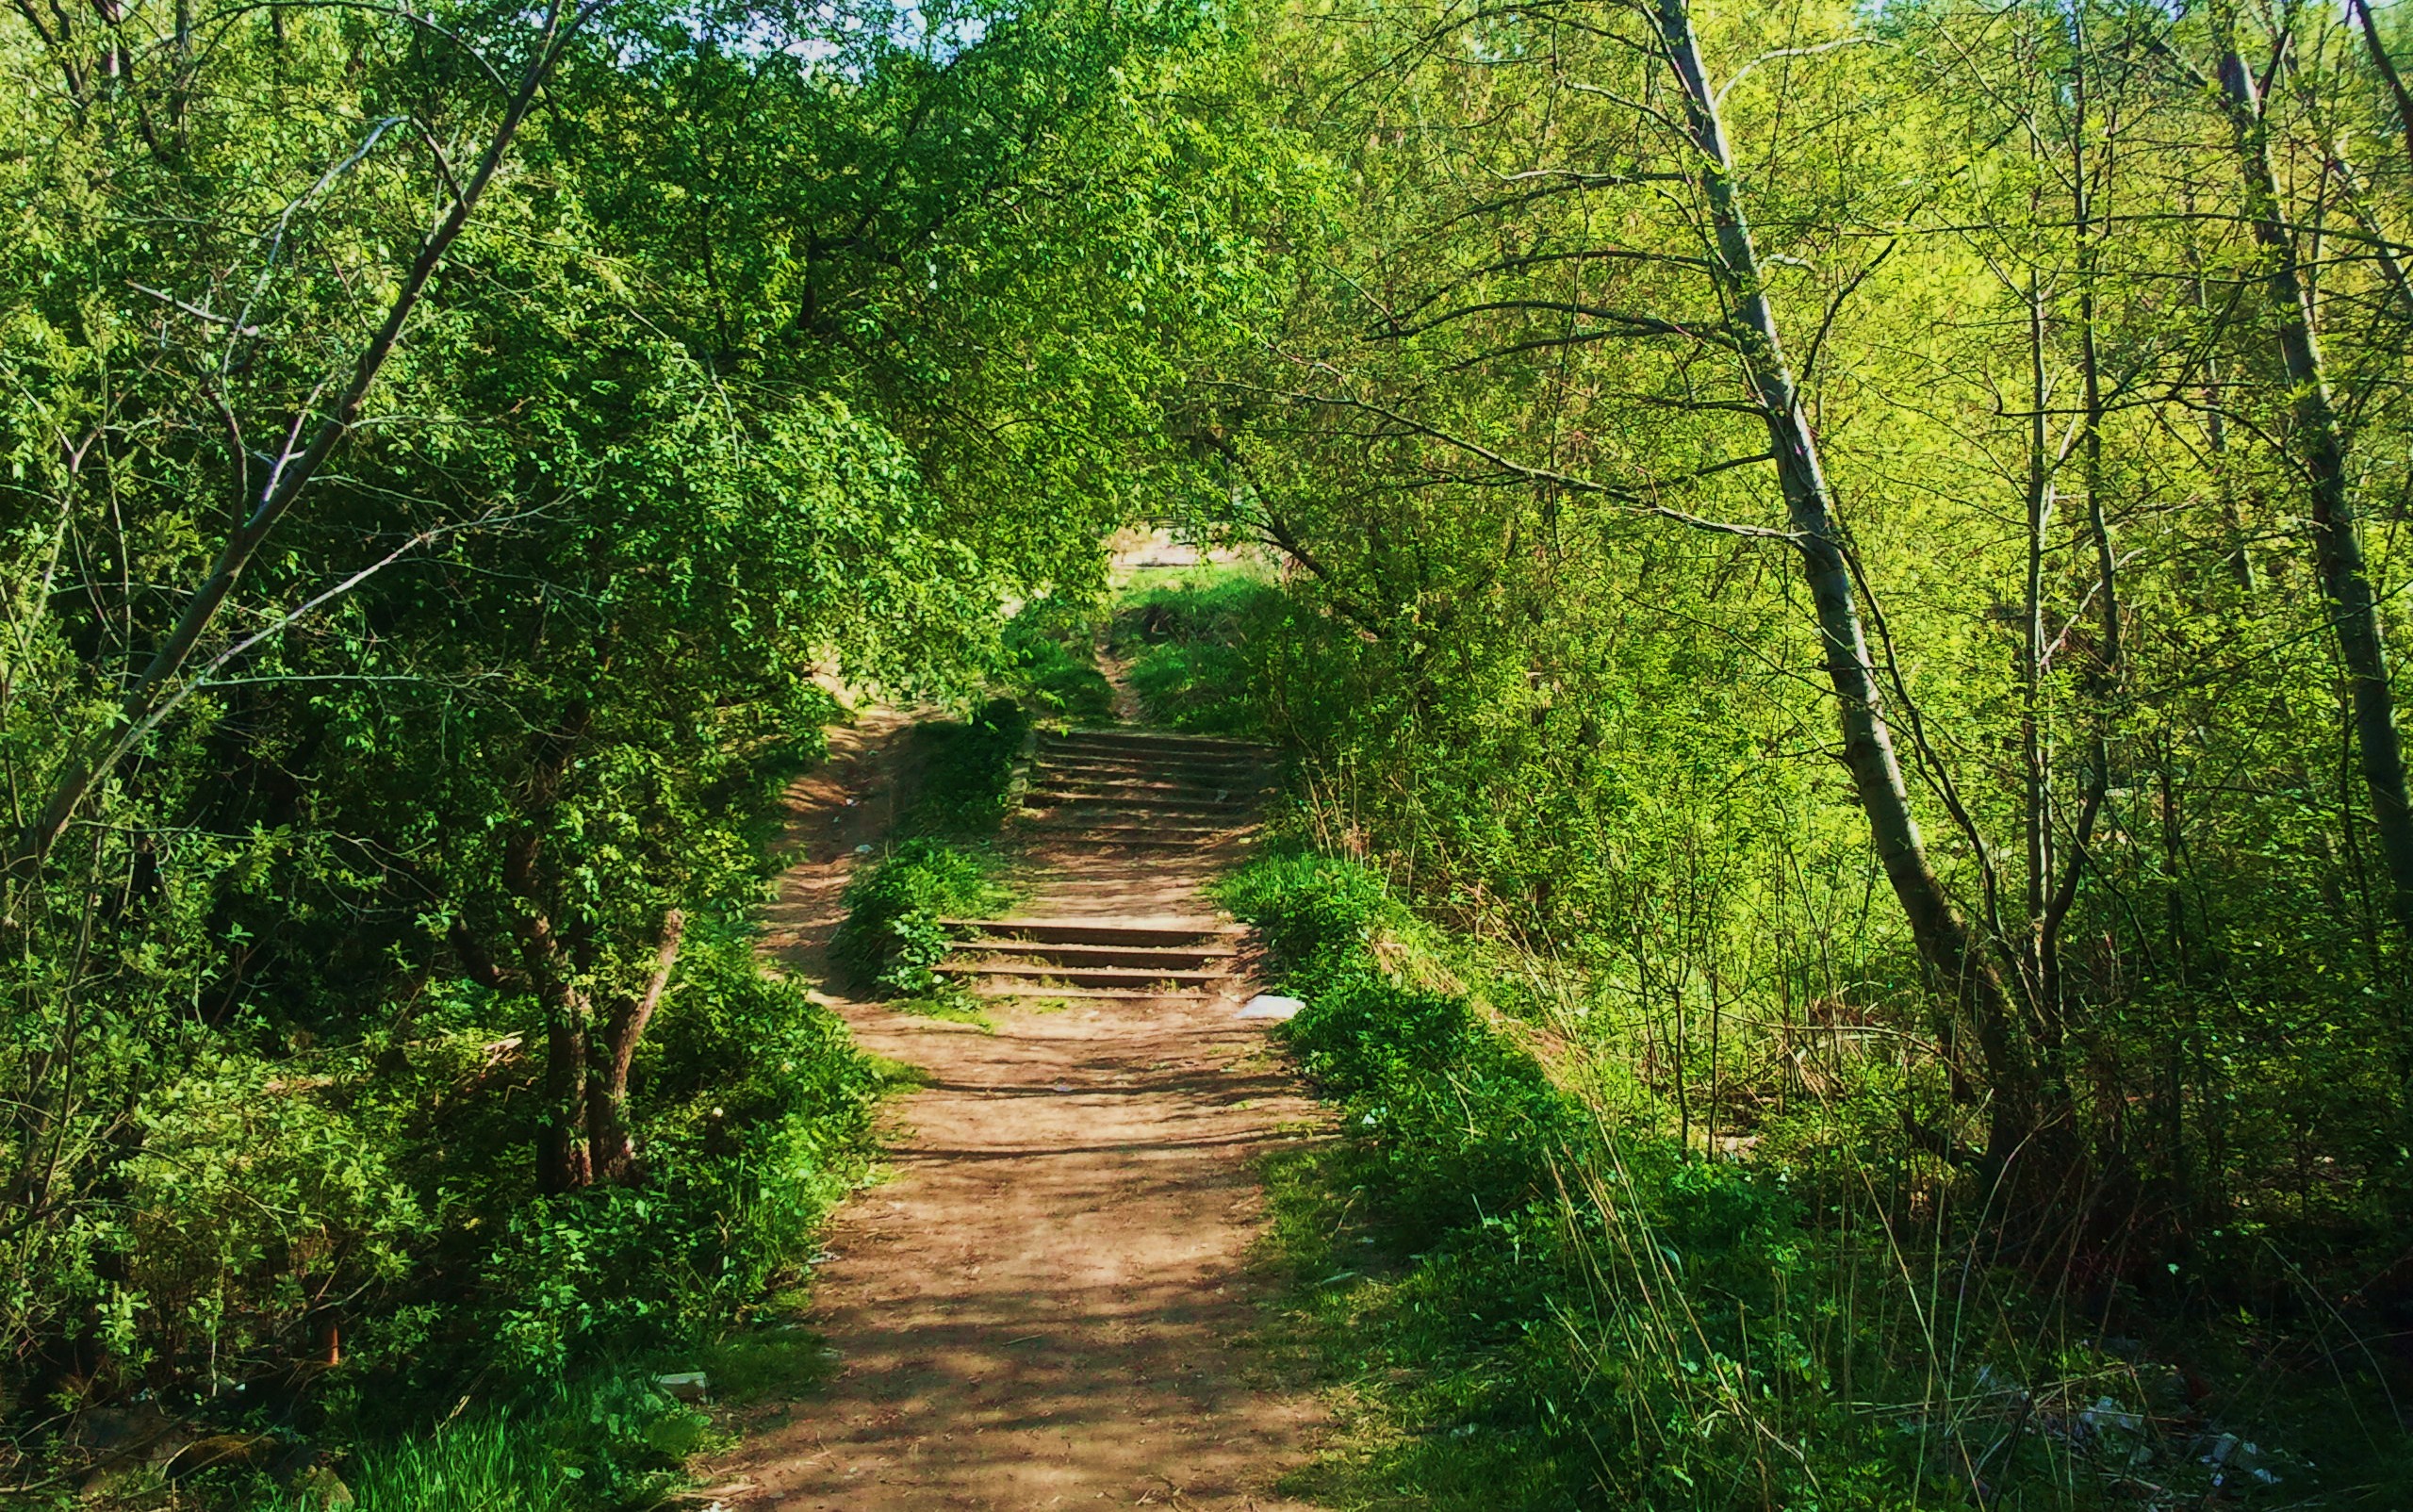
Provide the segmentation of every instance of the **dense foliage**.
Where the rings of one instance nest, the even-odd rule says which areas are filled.
[[[2409,830],[2384,641],[2401,584],[2412,166],[2394,19],[2355,8],[1907,6],[1328,7],[1267,20],[1259,67],[1321,171],[1315,200],[1287,211],[1290,301],[1252,366],[1217,371],[1194,428],[1227,482],[1199,529],[1264,547],[1286,570],[1257,608],[1247,650],[1261,727],[1296,745],[1324,841],[1379,861],[1408,896],[1529,958],[1533,1012],[1630,1074],[1634,1094],[1705,1151],[1759,1139],[1779,1109],[1819,1097],[1909,1191],[1996,1229],[1999,1254],[2093,1290],[2285,1310],[2354,1299],[2356,1329],[2386,1333],[2413,1313],[2409,929],[2396,855]]]
[[[780,777],[818,758],[838,686],[960,695],[1003,659],[1000,604],[1094,591],[1107,531],[1185,485],[1180,449],[1151,445],[1184,355],[1250,307],[1258,259],[1241,236],[1192,211],[1227,142],[1199,123],[1219,85],[1219,32],[1192,9],[1140,8],[652,7],[175,7],[16,8],[0,28],[0,195],[11,232],[0,253],[0,762],[10,800],[0,954],[0,1412],[32,1481],[83,1410],[131,1402],[298,1443],[382,1427],[722,1325],[798,1270],[814,1218],[859,1172],[872,1076],[827,1012],[757,967],[748,938]]]

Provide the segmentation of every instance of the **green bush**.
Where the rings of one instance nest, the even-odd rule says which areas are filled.
[[[824,1214],[861,1177],[878,1082],[869,1061],[854,1049],[842,1023],[794,984],[755,971],[742,940],[725,940],[705,950],[632,1072],[632,1093],[650,1112],[638,1147],[646,1181],[533,1200],[512,1214],[479,1277],[489,1364],[529,1380],[558,1374],[599,1354],[671,1346],[709,1335],[743,1316],[796,1267]]]
[[[1031,728],[1029,715],[1014,699],[991,699],[965,721],[929,721],[915,726],[911,733],[913,764],[911,796],[898,817],[896,831],[906,836],[980,841],[995,834],[1008,815],[1013,773]]]
[[[987,857],[943,841],[923,838],[905,841],[848,887],[845,899],[848,913],[832,937],[829,959],[851,982],[890,995],[917,996],[938,992],[941,981],[931,969],[946,954],[948,936],[938,921],[945,917],[974,915],[1000,907],[1010,895],[991,879]]]

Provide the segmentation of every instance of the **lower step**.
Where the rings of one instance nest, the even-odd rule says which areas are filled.
[[[1037,999],[1059,999],[1075,1001],[1143,1003],[1170,998],[1197,998],[1207,990],[1196,988],[1149,989],[1083,987],[993,981],[972,981],[968,989],[973,997],[989,1000]]]
[[[1143,967],[1086,966],[1051,962],[960,961],[949,960],[933,968],[937,973],[962,979],[1041,983],[1059,982],[1071,986],[1141,988],[1158,987],[1180,988],[1203,987],[1226,979],[1226,973],[1219,968],[1176,969]]]
[[[1083,822],[1076,818],[1048,822],[1032,822],[1025,826],[1026,833],[1051,840],[1081,840],[1112,844],[1132,843],[1154,844],[1205,844],[1249,834],[1256,827],[1252,825],[1191,826],[1170,824],[1124,824]]]

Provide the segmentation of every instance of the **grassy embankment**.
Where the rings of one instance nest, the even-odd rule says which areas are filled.
[[[1290,842],[1226,883],[1225,901],[1269,941],[1283,985],[1311,1005],[1287,1030],[1301,1067],[1339,1113],[1340,1143],[1275,1160],[1270,1257],[1295,1281],[1280,1330],[1338,1383],[1343,1433],[1293,1489],[1343,1507],[1994,1508],[2401,1505],[2413,1466],[2376,1353],[2322,1316],[2273,1318],[2152,1301],[2063,1269],[2040,1273],[2000,1250],[1981,1213],[1940,1206],[1937,1176],[1899,1137],[1884,1054],[1841,1042],[1788,1085],[1686,1090],[1656,1066],[1657,1048],[1613,1016],[1569,1021],[1529,944],[1479,939],[1411,908],[1371,857],[1315,855],[1305,839],[1345,830],[1305,803],[1289,818]],[[1257,676],[1288,609],[1248,573],[1211,569],[1134,597],[1116,621],[1151,715],[1174,726],[1313,740],[1267,706]],[[1721,1142],[1701,1127],[1711,1096],[1753,1112]]]

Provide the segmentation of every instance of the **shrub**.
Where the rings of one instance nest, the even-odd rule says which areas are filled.
[[[898,819],[897,831],[905,836],[975,840],[993,836],[1006,818],[1012,795],[1012,776],[1031,727],[1029,716],[1014,699],[999,698],[985,704],[965,721],[930,721],[916,726],[912,732],[915,764],[912,793]]]
[[[948,938],[940,919],[979,913],[1001,906],[1010,894],[991,879],[986,857],[944,841],[923,838],[904,841],[848,888],[845,901],[849,912],[831,940],[829,959],[850,981],[889,995],[923,995],[937,991],[941,982],[932,968],[946,953]]]
[[[602,1187],[532,1202],[513,1214],[480,1274],[484,1331],[498,1367],[534,1379],[601,1354],[656,1347],[704,1336],[743,1316],[795,1267],[825,1213],[861,1176],[878,1081],[869,1061],[854,1049],[842,1023],[794,984],[762,976],[736,937],[711,941],[698,954],[632,1075],[634,1098],[647,1112],[637,1151],[647,1178],[635,1187]]]

